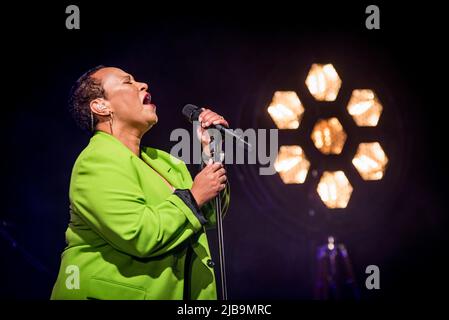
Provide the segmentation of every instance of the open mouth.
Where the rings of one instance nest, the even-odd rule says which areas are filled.
[[[144,97],[143,102],[144,106],[146,104],[150,104],[151,102],[151,95],[148,93],[147,92],[145,96]]]

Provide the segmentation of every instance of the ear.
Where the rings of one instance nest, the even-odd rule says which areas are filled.
[[[96,98],[90,102],[90,108],[93,113],[100,116],[109,116],[111,113],[111,109],[110,111],[109,105],[105,99],[101,98]]]

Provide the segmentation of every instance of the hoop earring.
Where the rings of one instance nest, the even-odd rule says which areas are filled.
[[[113,113],[111,110],[110,114],[110,118],[109,122],[110,126],[111,135],[113,135]]]
[[[91,131],[93,134],[94,130],[94,119],[92,111],[90,112],[91,124]]]

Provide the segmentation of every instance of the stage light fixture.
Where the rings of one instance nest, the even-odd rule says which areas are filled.
[[[297,129],[299,126],[304,112],[304,108],[297,94],[293,91],[276,91],[273,96],[272,101],[267,110],[276,125],[280,129]]]
[[[358,149],[355,156],[352,161],[353,165],[354,165],[361,176],[363,180],[379,180],[383,177],[388,161],[387,157],[379,142],[373,142],[371,143],[363,143],[359,144]]]
[[[347,178],[343,171],[336,171],[332,172],[328,171],[325,171],[322,176],[318,185],[317,190],[320,197],[323,202],[327,207],[332,209],[339,208],[346,208],[352,194],[353,188]]]
[[[269,113],[278,129],[295,129],[299,128],[305,110],[296,92],[292,91],[276,91],[268,108]],[[354,89],[346,107],[347,112],[351,115],[357,127],[377,127],[383,110],[383,106],[374,91],[370,89]],[[305,83],[311,95],[318,101],[335,101],[343,82],[332,64],[311,64]],[[281,146],[274,165],[282,180],[286,184],[301,184],[305,182],[311,164],[306,157],[302,148],[298,145]],[[310,137],[318,150],[325,155],[340,155],[347,140],[347,135],[338,118],[332,117],[325,119],[320,119],[315,123]],[[343,171],[324,171],[317,188],[317,192],[325,205],[330,209],[341,208],[346,208],[351,197],[353,188]],[[388,159],[379,142],[366,142],[360,144],[352,162],[363,180],[378,180],[383,178],[388,163]]]
[[[346,140],[347,136],[340,122],[336,117],[334,117],[327,119],[322,119],[317,122],[314,127],[311,136],[311,138],[316,148],[324,154],[339,154],[341,153]]]
[[[382,105],[377,97],[373,91],[369,89],[358,89],[353,91],[350,100],[347,106],[347,109],[349,113],[353,118],[357,126],[373,127],[377,126],[380,117],[383,109]]]
[[[281,146],[277,157],[274,164],[275,169],[279,174],[282,180],[286,184],[301,184],[305,181],[310,165],[310,163],[306,157],[301,147],[297,145],[293,145],[291,146]]]
[[[338,74],[332,64],[313,64],[310,69],[307,77],[305,82],[311,94],[316,100],[321,101],[335,101],[341,86],[342,82]]]

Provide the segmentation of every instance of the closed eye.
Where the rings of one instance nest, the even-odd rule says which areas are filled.
[[[126,76],[125,79],[124,83],[127,84],[133,84],[133,81],[131,80],[133,80],[130,76]]]

